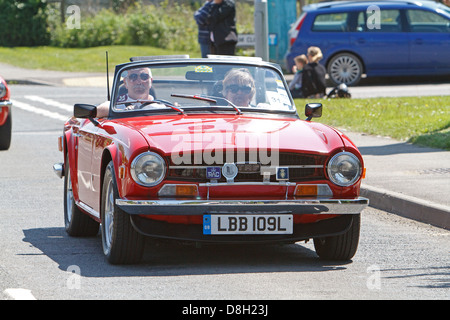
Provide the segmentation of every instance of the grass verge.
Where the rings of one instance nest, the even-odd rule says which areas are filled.
[[[340,127],[357,132],[364,132],[369,134],[386,136],[424,146],[450,150],[450,96],[433,96],[431,97],[407,97],[385,98],[311,100],[306,102],[319,102],[323,104],[323,116],[316,121],[336,127]],[[296,99],[299,114],[303,114],[306,100]]]

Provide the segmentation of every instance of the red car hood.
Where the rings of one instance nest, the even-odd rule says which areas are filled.
[[[163,153],[169,156],[172,152],[233,149],[270,149],[275,148],[283,152],[297,151],[320,154],[328,153],[337,148],[341,148],[343,143],[339,135],[331,128],[322,124],[289,118],[272,117],[268,118],[245,115],[203,115],[199,116],[195,115],[185,115],[166,117],[137,118],[127,119],[127,123],[139,130],[147,140],[151,149],[158,149]]]

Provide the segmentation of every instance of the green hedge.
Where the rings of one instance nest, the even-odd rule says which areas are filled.
[[[49,4],[44,0],[0,0],[0,45],[5,47],[50,45],[58,47],[73,48],[81,48],[114,45],[140,45],[156,47],[176,51],[199,51],[197,40],[198,30],[193,15],[194,11],[204,2],[186,4],[173,1],[163,0],[157,5],[149,5],[145,6],[138,2],[134,5],[128,6],[128,10],[118,10],[129,0],[114,0],[111,9],[104,9],[94,15],[82,11],[80,19],[81,25],[79,29],[69,28],[65,23],[61,23],[61,11],[58,4]],[[242,33],[252,32],[253,10],[252,5],[237,3],[238,31]],[[71,18],[67,14],[65,18]]]
[[[61,47],[79,47],[77,48],[111,45],[142,45],[174,50],[198,50],[197,37],[197,27],[193,18],[193,11],[184,5],[165,6],[163,2],[161,6],[136,6],[131,8],[123,14],[118,14],[112,9],[103,9],[94,16],[81,16],[81,29],[70,29],[64,24],[52,23],[51,45]]]
[[[51,45],[59,47],[81,48],[112,45],[141,45],[150,46],[177,51],[200,51],[197,40],[198,30],[193,14],[205,1],[198,1],[194,3],[178,3],[174,1],[163,0],[157,5],[142,5],[139,1],[134,5],[130,5],[127,10],[118,11],[118,7],[114,6],[110,9],[104,9],[93,16],[83,12],[80,19],[81,29],[71,29],[60,22],[60,10],[53,10],[49,16],[51,35]],[[236,2],[237,13],[238,33],[253,33],[253,4]],[[129,0],[114,0],[115,5]]]
[[[0,46],[10,47],[15,46],[32,46],[45,45],[49,44],[50,36],[47,21],[47,5],[45,1],[39,0],[0,0]]]

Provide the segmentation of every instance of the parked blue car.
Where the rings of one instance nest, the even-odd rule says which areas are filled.
[[[376,76],[450,75],[450,8],[442,4],[430,1],[414,1],[399,0],[393,1],[324,2],[305,6],[302,13],[289,32],[291,46],[287,55],[287,70],[292,70],[294,56],[306,53],[309,46],[317,46],[321,48],[324,56],[321,62],[326,68],[330,79],[335,85],[342,83],[349,85],[356,85],[365,73],[367,77]]]

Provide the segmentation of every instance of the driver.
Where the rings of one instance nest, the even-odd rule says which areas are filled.
[[[123,82],[125,87],[128,91],[128,93],[120,95],[117,100],[116,109],[122,110],[124,109],[128,110],[132,110],[141,105],[142,105],[142,102],[137,103],[133,103],[132,101],[139,100],[146,100],[153,101],[154,97],[150,95],[149,91],[152,85],[152,74],[150,69],[146,67],[142,68],[138,68],[129,70],[123,72]]]
[[[153,101],[154,97],[149,93],[153,80],[151,70],[147,67],[132,69],[123,72],[123,83],[128,92],[119,96],[115,108],[118,110],[133,110],[142,105],[142,102],[131,102],[138,100],[146,100]],[[108,116],[111,102],[107,101],[97,106],[97,117],[102,118]],[[151,108],[157,106],[161,107],[161,105],[156,103],[146,106],[146,108]]]

